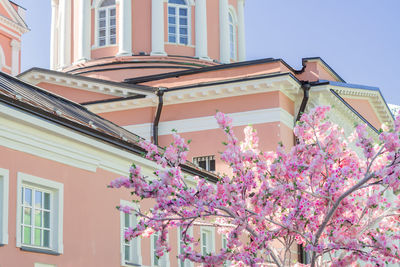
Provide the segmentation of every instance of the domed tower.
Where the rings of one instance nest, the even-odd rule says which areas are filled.
[[[127,78],[131,78],[184,70],[245,60],[244,15],[244,0],[52,0],[51,49],[50,69],[81,75],[116,81],[122,81]]]

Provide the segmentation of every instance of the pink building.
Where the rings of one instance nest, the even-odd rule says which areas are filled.
[[[130,203],[131,197],[128,192],[106,189],[110,180],[120,175],[126,174],[131,163],[141,164],[150,177],[156,167],[154,163],[140,157],[140,150],[137,145],[138,135],[164,146],[171,141],[171,129],[175,129],[187,139],[192,139],[190,155],[191,161],[202,169],[188,162],[183,168],[189,176],[198,175],[214,182],[218,173],[228,171],[217,156],[222,149],[223,133],[219,130],[213,117],[216,110],[226,112],[233,118],[239,138],[244,127],[251,123],[258,131],[262,149],[272,151],[280,140],[290,148],[294,140],[292,130],[300,113],[318,105],[334,105],[329,117],[350,133],[356,123],[368,123],[371,136],[377,138],[376,132],[382,123],[393,124],[393,118],[378,88],[346,83],[328,64],[318,57],[303,59],[303,69],[295,70],[283,60],[270,58],[245,62],[244,0],[52,0],[51,70],[34,68],[20,74],[15,78],[2,73],[0,77],[0,245],[0,266],[70,267],[85,266],[194,266],[187,262],[180,262],[176,259],[180,246],[179,229],[168,237],[174,249],[159,260],[154,255],[154,242],[158,236],[138,238],[126,244],[121,235],[125,227],[134,225],[136,217],[119,214],[114,208],[121,203]],[[21,28],[12,35],[6,25],[0,27],[2,71],[12,74],[16,52],[11,44],[13,40],[20,41],[20,36],[27,28],[17,15],[22,9],[8,1],[0,1],[0,14]],[[193,235],[201,241],[198,249],[205,253],[218,250],[225,245],[223,238],[207,222],[192,227]],[[149,207],[151,203],[141,202],[141,208]],[[293,250],[295,259],[299,251]],[[305,260],[299,252],[299,260]]]

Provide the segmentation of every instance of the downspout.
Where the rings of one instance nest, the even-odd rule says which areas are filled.
[[[159,121],[160,119],[163,106],[163,102],[164,88],[158,88],[156,92],[155,93],[158,97],[158,104],[156,114],[153,125],[153,143],[156,145],[158,145],[158,131]]]
[[[303,82],[301,87],[303,90],[303,97],[301,105],[299,109],[298,114],[296,120],[297,123],[300,120],[301,116],[304,112],[308,102],[309,98],[309,93],[311,86],[312,85],[308,82]]]

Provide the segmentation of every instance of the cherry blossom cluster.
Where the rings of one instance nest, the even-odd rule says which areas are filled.
[[[119,210],[126,213],[134,213],[139,219],[138,224],[125,232],[125,238],[129,240],[138,236],[149,236],[157,232],[158,236],[156,253],[159,257],[171,249],[167,240],[168,231],[179,227],[183,229],[183,252],[178,257],[209,266],[218,266],[228,261],[239,266],[291,266],[295,264],[293,250],[296,245],[300,245],[308,255],[309,263],[297,266],[352,266],[361,262],[375,266],[383,266],[387,263],[400,262],[399,248],[400,230],[400,198],[398,192],[400,184],[400,138],[400,116],[396,119],[393,129],[384,129],[379,136],[371,136],[366,125],[358,125],[351,137],[346,137],[342,129],[327,119],[330,107],[318,107],[301,117],[294,130],[297,142],[291,149],[279,144],[275,152],[260,152],[259,139],[253,127],[246,127],[244,142],[239,142],[234,133],[231,119],[222,113],[217,113],[215,117],[221,129],[225,132],[227,140],[221,158],[232,170],[230,174],[221,176],[216,184],[212,183],[201,177],[194,177],[195,185],[190,184],[180,166],[186,163],[188,144],[177,134],[173,133],[173,142],[163,150],[147,141],[139,143],[147,152],[146,157],[161,165],[152,178],[144,176],[139,166],[133,164],[127,177],[120,177],[111,182],[109,186],[115,188],[125,187],[135,195],[135,199],[152,199],[155,203],[152,209],[144,211],[121,206]],[[227,248],[205,255],[200,252],[198,241],[189,234],[189,228],[205,223],[217,227],[218,233],[227,237]]]

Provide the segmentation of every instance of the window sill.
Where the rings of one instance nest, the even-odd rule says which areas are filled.
[[[90,48],[93,50],[94,50],[102,48],[119,47],[118,46],[118,44],[114,44],[110,45],[100,46],[94,45]]]
[[[184,47],[195,48],[195,46],[190,44],[183,44],[177,43],[165,42],[166,45],[172,45]]]
[[[54,256],[62,255],[58,252],[53,250],[41,248],[29,247],[25,246],[21,246],[20,249],[20,250],[29,252],[40,253],[51,255],[56,255]]]
[[[123,266],[139,266],[139,267],[143,265],[141,265],[136,263],[125,262]]]

